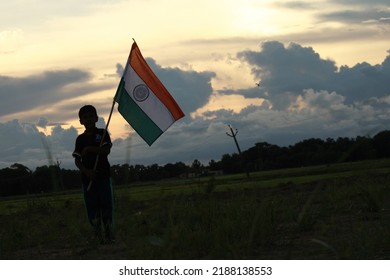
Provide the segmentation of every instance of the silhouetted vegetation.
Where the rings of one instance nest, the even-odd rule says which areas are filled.
[[[219,161],[211,160],[206,167],[196,158],[190,166],[182,162],[171,163],[161,166],[154,164],[146,166],[142,165],[117,164],[111,167],[112,180],[114,185],[123,185],[131,183],[162,180],[176,178],[187,178],[205,176],[219,172],[225,174],[234,174],[246,171],[253,172],[285,168],[299,167],[365,160],[390,157],[390,131],[381,131],[373,137],[365,136],[359,136],[355,138],[340,137],[336,139],[329,138],[325,140],[316,138],[307,139],[286,147],[282,147],[265,142],[257,143],[252,147],[242,153],[242,165],[240,155],[236,153],[223,155]],[[78,170],[69,170],[61,168],[58,162],[54,165],[37,167],[34,171],[23,165],[15,163],[9,167],[0,170],[0,196],[7,196],[44,193],[56,191],[62,191],[80,188],[80,174]]]
[[[82,213],[85,207],[80,192],[57,193],[8,198],[3,198],[0,207],[0,259],[31,260],[62,259],[112,259],[121,260],[196,259],[203,260],[214,259],[247,260],[287,259],[306,260],[390,260],[390,212],[388,207],[390,199],[389,177],[390,171],[390,159],[372,160],[255,172],[248,179],[244,173],[211,177],[201,177],[191,180],[174,179],[140,184],[136,187],[130,185],[114,188],[116,213],[115,230],[116,242],[112,244],[101,244],[93,237],[91,228]]]

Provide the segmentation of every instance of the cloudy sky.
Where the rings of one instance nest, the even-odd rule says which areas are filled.
[[[317,0],[297,1],[275,0],[196,0],[65,0],[61,1],[35,0],[0,1],[0,169],[17,162],[32,168],[59,161],[64,168],[74,168],[72,156],[76,135],[83,132],[77,116],[78,109],[85,104],[95,104],[100,117],[99,126],[104,126],[133,37],[152,68],[180,105],[187,116],[177,122],[150,147],[125,122],[115,108],[110,127],[110,134],[114,141],[110,160],[112,164],[162,164],[180,161],[191,164],[195,158],[207,164],[211,159],[220,160],[223,154],[237,152],[233,140],[226,135],[228,123],[238,130],[238,140],[243,150],[263,141],[279,145],[290,145],[304,139],[316,137],[320,138],[355,137],[359,135],[374,135],[381,130],[390,129],[390,6],[388,0]]]

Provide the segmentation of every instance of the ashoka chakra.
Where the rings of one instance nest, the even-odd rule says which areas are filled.
[[[147,86],[143,84],[140,84],[135,87],[133,91],[133,95],[136,101],[141,102],[147,99],[149,95],[149,90]]]

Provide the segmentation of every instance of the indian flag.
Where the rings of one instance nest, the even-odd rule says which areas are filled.
[[[118,104],[118,110],[121,114],[132,127],[145,141],[150,147],[156,139],[176,121],[184,116],[184,114],[176,102],[165,87],[153,72],[143,57],[136,43],[134,42],[131,49],[129,57],[115,96],[115,100]]]

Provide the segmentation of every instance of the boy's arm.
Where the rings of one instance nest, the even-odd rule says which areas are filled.
[[[76,139],[75,149],[71,156],[73,156],[75,160],[75,164],[78,169],[86,176],[90,179],[93,180],[95,172],[91,169],[86,168],[82,162],[82,158],[83,142],[82,137],[81,139],[80,136]]]
[[[108,155],[110,152],[111,146],[107,144],[101,147],[93,146],[88,146],[84,148],[82,152],[82,156],[84,156],[89,153],[97,154],[102,155]]]
[[[108,133],[106,133],[102,142],[102,146],[88,146],[84,148],[82,152],[82,156],[84,156],[88,153],[92,153],[98,155],[106,156],[110,154],[110,152],[112,144],[110,137]]]
[[[93,179],[95,174],[95,172],[91,169],[86,168],[82,163],[80,157],[75,157],[75,164],[83,174],[85,174],[88,178]]]

